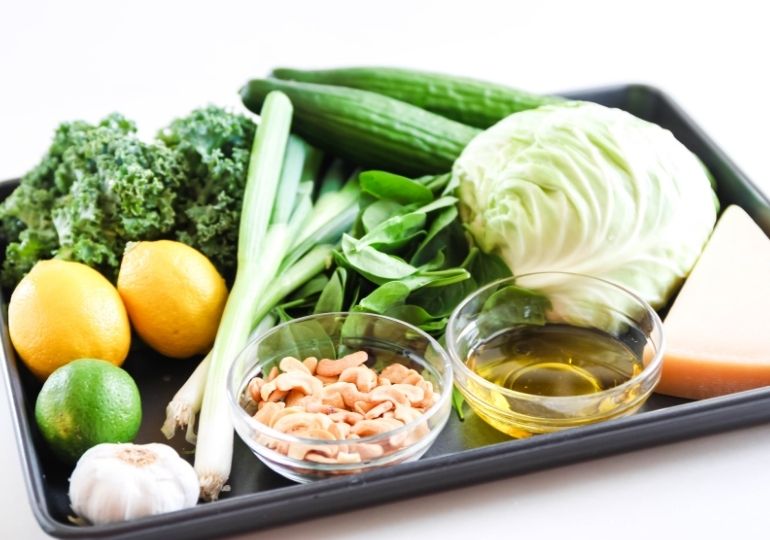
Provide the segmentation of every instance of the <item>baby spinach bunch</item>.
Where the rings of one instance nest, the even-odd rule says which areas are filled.
[[[206,107],[173,122],[151,143],[137,138],[135,124],[118,114],[112,114],[96,124],[78,121],[61,124],[55,132],[52,144],[40,163],[22,178],[20,184],[0,206],[0,239],[5,249],[0,280],[3,286],[13,287],[38,260],[55,257],[82,262],[97,269],[110,278],[115,278],[126,242],[174,237],[199,249],[209,257],[224,275],[229,275],[235,267],[235,241],[250,148],[256,127],[249,118],[214,107]]]
[[[365,311],[393,317],[410,323],[434,335],[442,335],[451,312],[463,298],[487,282],[510,275],[510,271],[499,258],[481,253],[471,242],[458,218],[457,199],[445,192],[450,175],[424,177],[414,180],[382,171],[365,171],[358,176],[362,193],[359,214],[353,230],[343,236],[335,255],[336,267],[329,277],[321,276],[311,281],[276,310],[280,318],[290,318],[296,308],[310,309],[317,313],[347,310]]]

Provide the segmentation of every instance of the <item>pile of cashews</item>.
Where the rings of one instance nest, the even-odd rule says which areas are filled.
[[[256,405],[255,420],[283,433],[315,440],[305,443],[283,441],[263,435],[258,436],[262,444],[291,458],[326,464],[349,464],[366,462],[414,444],[430,431],[426,422],[417,422],[413,428],[380,438],[373,442],[355,442],[365,437],[384,434],[417,420],[436,402],[439,396],[433,389],[433,384],[415,370],[398,363],[390,364],[379,373],[364,365],[369,357],[365,351],[358,351],[335,360],[309,357],[301,361],[292,357],[284,357],[265,378],[255,377],[249,381],[246,393]],[[320,441],[341,441],[337,445]]]

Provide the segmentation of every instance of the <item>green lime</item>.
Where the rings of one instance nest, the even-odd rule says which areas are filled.
[[[37,424],[45,439],[56,455],[65,461],[73,463],[89,448],[102,442],[132,442],[137,433],[142,419],[141,403],[139,391],[133,379],[126,371],[104,360],[90,359],[78,359],[55,370],[47,379],[37,398],[35,412]]]

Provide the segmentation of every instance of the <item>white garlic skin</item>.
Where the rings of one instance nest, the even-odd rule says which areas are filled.
[[[69,495],[71,506],[75,513],[96,525],[118,522],[195,506],[199,497],[199,485],[197,476],[192,466],[178,455],[174,449],[164,444],[154,443],[144,445],[103,443],[91,448],[81,456],[70,478]]]

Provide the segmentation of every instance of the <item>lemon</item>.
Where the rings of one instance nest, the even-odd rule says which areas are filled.
[[[54,371],[44,384],[36,400],[35,411],[36,422],[45,440],[56,455],[65,461],[73,463],[89,448],[103,442],[132,442],[138,432],[142,417],[140,394],[135,382],[126,371],[106,361],[97,359],[78,359]]]
[[[227,298],[227,289],[224,280],[210,261],[196,249],[179,242],[166,240],[130,244],[125,251],[119,271],[117,287],[125,305],[131,322],[138,335],[155,350],[166,356],[177,358],[184,358],[207,352],[213,344],[218,326]]]
[[[114,286],[97,271],[81,263],[59,260],[39,261],[19,283],[11,295],[8,316],[10,338],[20,358],[37,377],[44,379],[59,367],[75,359],[86,357],[100,358],[120,366],[128,354],[130,343],[130,326],[125,308]]]

